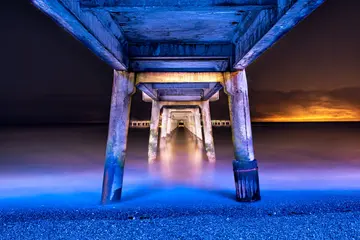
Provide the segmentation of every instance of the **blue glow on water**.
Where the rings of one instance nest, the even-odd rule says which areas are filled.
[[[103,140],[106,135],[106,126],[99,129],[89,127],[76,129],[27,129],[3,131],[0,148],[2,163],[0,179],[0,208],[13,207],[51,207],[98,206],[100,198],[105,145],[96,134],[103,131]],[[144,206],[159,203],[170,205],[216,203],[237,204],[234,200],[234,186],[231,163],[232,153],[231,139],[229,134],[215,133],[215,140],[218,161],[214,164],[208,162],[204,153],[199,150],[191,138],[182,137],[176,138],[169,142],[160,159],[150,166],[147,161],[147,147],[148,133],[139,131],[129,133],[129,149],[124,178],[123,203],[127,206]],[[306,131],[293,129],[285,131],[274,130],[278,135],[274,137],[271,129],[259,131],[254,128],[256,154],[259,161],[261,190],[264,200],[273,198],[271,192],[297,193],[302,192],[312,193],[318,191],[360,191],[360,160],[357,154],[358,132],[345,130],[331,133],[327,131],[315,133],[310,130]],[[290,132],[294,138],[290,144],[287,137]],[[344,139],[341,146],[337,137]]]

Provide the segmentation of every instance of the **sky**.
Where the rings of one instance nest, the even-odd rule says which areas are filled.
[[[252,120],[259,121],[360,121],[360,18],[358,12],[360,0],[327,0],[325,3],[247,68]],[[112,78],[112,69],[48,17],[34,7],[26,0],[6,1],[0,10],[0,21],[1,33],[0,44],[2,48],[0,59],[0,123],[51,123],[74,122],[104,122],[108,121]],[[139,92],[133,96],[131,119],[150,119],[151,104],[142,102]],[[211,104],[213,119],[228,119],[227,96],[221,92],[219,101]]]

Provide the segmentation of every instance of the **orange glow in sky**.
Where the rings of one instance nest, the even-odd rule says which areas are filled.
[[[328,106],[310,106],[308,107],[294,106],[286,109],[280,113],[276,113],[272,114],[270,113],[268,117],[261,118],[257,118],[253,119],[254,121],[269,122],[325,122],[348,121],[360,121],[360,109],[355,108],[348,106],[334,106],[333,108]]]

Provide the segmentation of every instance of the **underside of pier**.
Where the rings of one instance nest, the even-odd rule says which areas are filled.
[[[245,68],[250,64],[287,32],[326,0],[200,0],[196,1],[182,0],[49,0],[32,0],[35,5],[86,46],[114,69],[113,87],[103,186],[102,203],[115,202],[121,199],[129,120],[131,97],[136,88],[142,91],[144,101],[152,101],[149,144],[149,161],[156,158],[159,140],[170,135],[180,122],[204,145],[209,161],[215,161],[215,150],[212,132],[210,102],[219,99],[218,91],[223,88],[229,98],[230,118],[232,128],[234,148],[233,170],[238,201],[255,201],[260,199],[260,195],[257,162],[254,155],[252,139],[247,82]],[[159,135],[159,124],[162,128]]]

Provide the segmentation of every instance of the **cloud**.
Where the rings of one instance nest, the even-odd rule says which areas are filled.
[[[296,90],[287,92],[277,91],[260,91],[252,90],[250,93],[252,119],[255,121],[271,121],[269,122],[283,121],[360,121],[360,87],[355,87],[353,88],[346,88],[336,89],[329,91],[312,91]]]

